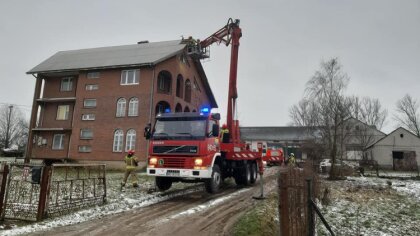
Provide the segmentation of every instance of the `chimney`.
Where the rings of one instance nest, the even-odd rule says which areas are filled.
[[[148,40],[145,40],[137,42],[137,44],[146,44],[150,42]]]

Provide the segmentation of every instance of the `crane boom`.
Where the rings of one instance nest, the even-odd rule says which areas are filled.
[[[231,17],[225,26],[220,29],[204,40],[199,42],[200,48],[204,49],[208,47],[214,43],[222,43],[227,46],[231,45],[231,54],[230,65],[229,82],[228,101],[227,114],[227,118],[226,122],[230,133],[230,143],[240,143],[239,130],[239,124],[237,120],[235,120],[236,100],[238,96],[237,89],[237,70],[238,64],[239,40],[242,35],[242,31],[239,25],[240,21],[237,18],[234,22]]]

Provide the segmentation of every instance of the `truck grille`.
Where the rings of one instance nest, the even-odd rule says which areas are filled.
[[[164,164],[158,167],[169,168],[185,168],[185,164],[186,158],[161,158],[164,160]]]
[[[179,146],[153,146],[153,153],[158,154],[166,154],[164,153],[172,154],[176,153],[177,154],[196,154],[198,151],[198,147],[196,146],[192,146],[183,145]]]

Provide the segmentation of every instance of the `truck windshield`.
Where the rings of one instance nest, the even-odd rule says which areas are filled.
[[[162,120],[157,120],[155,126],[153,134],[153,140],[166,140],[170,139],[181,140],[204,139],[206,132],[206,120],[190,120],[168,119],[160,119]]]

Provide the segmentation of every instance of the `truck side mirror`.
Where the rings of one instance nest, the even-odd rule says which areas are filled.
[[[150,139],[151,135],[151,124],[149,123],[144,129],[144,136],[146,140]]]
[[[219,135],[219,125],[217,124],[213,124],[212,129],[212,134],[214,137],[218,137]]]

